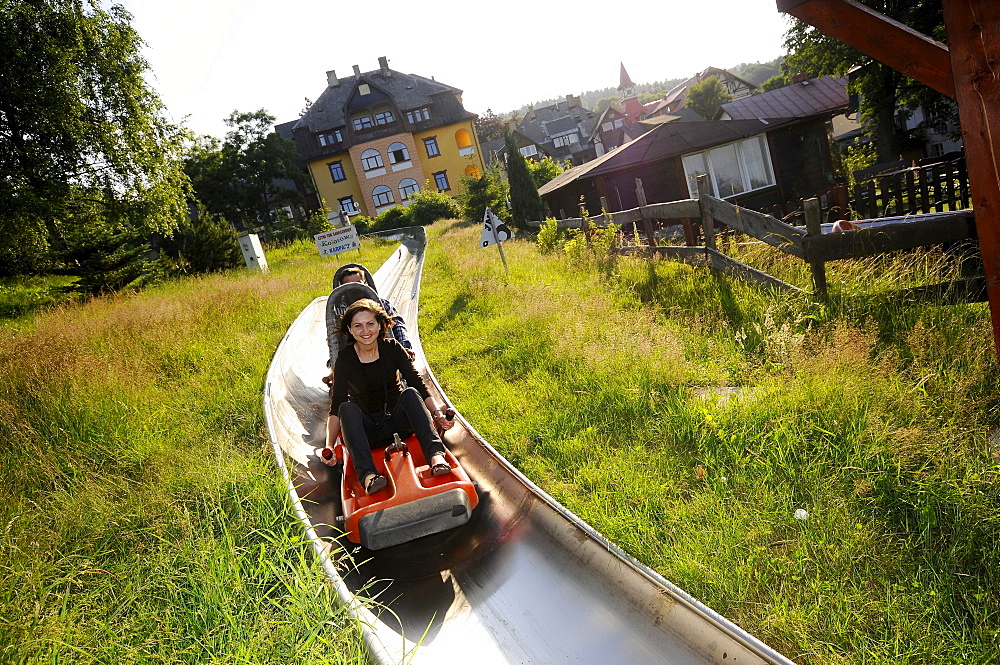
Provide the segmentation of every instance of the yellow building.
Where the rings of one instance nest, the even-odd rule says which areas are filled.
[[[413,194],[429,187],[457,196],[463,176],[482,174],[484,167],[474,123],[476,115],[464,109],[459,89],[417,75],[405,74],[389,69],[387,57],[380,57],[379,69],[364,73],[354,64],[354,75],[339,79],[334,71],[327,72],[328,86],[294,126],[292,131],[300,161],[307,166],[320,199],[328,208],[372,217],[395,206],[408,204]]]

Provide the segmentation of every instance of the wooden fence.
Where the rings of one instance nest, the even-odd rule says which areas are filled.
[[[864,219],[958,210],[968,208],[970,199],[969,178],[964,156],[954,160],[901,169],[875,176],[871,179],[856,185],[850,205],[854,212]]]
[[[616,252],[624,254],[658,254],[669,259],[709,266],[738,278],[786,291],[803,290],[727,256],[716,248],[716,229],[728,228],[759,240],[785,253],[801,259],[810,265],[814,293],[825,298],[826,288],[825,263],[944,243],[956,242],[977,238],[972,211],[966,210],[913,217],[905,220],[884,222],[857,230],[834,233],[822,233],[822,213],[817,198],[804,201],[805,228],[789,225],[769,215],[733,205],[706,193],[706,181],[699,183],[700,198],[648,205],[590,218],[592,224],[600,228],[610,225],[634,224],[645,244],[617,248]],[[949,297],[955,300],[982,300],[985,296],[984,283],[974,279],[961,283],[949,283],[908,290],[911,295],[932,298]],[[659,245],[656,237],[663,228],[678,226],[684,230],[685,245]],[[571,218],[557,221],[559,228],[583,228],[583,218]],[[637,182],[639,198],[643,202],[641,184]],[[533,222],[531,226],[540,227],[540,222]]]

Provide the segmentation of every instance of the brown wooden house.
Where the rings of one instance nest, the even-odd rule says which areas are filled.
[[[599,214],[603,197],[610,213],[638,206],[636,179],[641,180],[647,203],[656,203],[697,197],[696,176],[708,173],[712,194],[753,210],[784,213],[797,208],[802,197],[822,196],[835,188],[830,142],[829,119],[846,108],[848,101],[843,81],[832,79],[803,84],[731,102],[732,108],[723,107],[723,117],[733,119],[658,123],[642,136],[596,159],[569,170],[538,190],[554,216],[578,216],[581,197],[588,213]]]

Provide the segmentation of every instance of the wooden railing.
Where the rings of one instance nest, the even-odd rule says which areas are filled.
[[[889,173],[878,175],[867,181],[856,184],[850,206],[857,215],[865,219],[967,209],[970,201],[969,179],[965,157],[954,160],[925,165],[899,169]]]
[[[624,254],[657,254],[674,260],[707,265],[737,277],[783,290],[803,290],[742,263],[717,250],[715,239],[717,229],[730,229],[757,239],[783,252],[801,259],[810,264],[814,292],[824,297],[826,292],[825,263],[944,243],[956,242],[976,238],[974,218],[971,210],[912,217],[895,221],[861,220],[862,225],[877,223],[857,230],[823,234],[822,213],[816,198],[803,201],[806,228],[789,225],[769,215],[733,205],[723,200],[710,196],[703,189],[700,198],[647,205],[620,212],[603,214],[589,219],[598,229],[613,225],[633,224],[643,232],[638,235],[642,244],[619,247],[614,251]],[[673,225],[684,228],[685,245],[659,245],[657,238],[658,232]],[[556,220],[559,228],[583,228],[583,218]],[[931,293],[950,285],[936,285],[925,290]],[[540,227],[542,222],[531,222],[531,226]]]

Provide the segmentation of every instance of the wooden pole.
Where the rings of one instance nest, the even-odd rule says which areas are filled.
[[[777,0],[777,11],[788,13],[889,66],[950,97],[954,97],[956,85],[949,62],[949,47],[854,0]],[[948,0],[985,7],[991,0]],[[949,29],[949,44],[954,43]]]
[[[705,246],[716,250],[716,242],[714,221],[706,205],[706,198],[709,194],[709,189],[708,176],[703,174],[697,177],[697,186],[699,194],[699,205],[701,212],[701,218],[705,240]]]
[[[815,198],[803,199],[803,206],[807,233],[809,237],[822,235],[822,213],[819,200]],[[825,264],[821,261],[813,261],[810,265],[814,288],[814,293],[821,298],[826,298],[827,292],[827,283],[825,271]]]
[[[968,170],[972,200],[992,320],[996,350],[1000,355],[1000,85],[996,63],[1000,62],[1000,4],[993,0],[942,0],[950,54]]]
[[[651,247],[656,245],[655,236],[652,221],[643,215],[642,218],[643,227],[646,235],[647,244]],[[640,208],[640,214],[642,214],[642,208],[647,207],[647,202],[642,183],[641,178],[635,178],[637,200]]]

